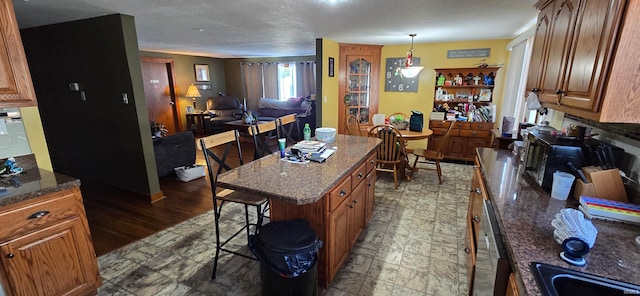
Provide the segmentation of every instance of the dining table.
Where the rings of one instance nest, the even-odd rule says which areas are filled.
[[[402,138],[405,142],[405,147],[406,147],[408,141],[423,140],[429,138],[433,133],[433,131],[427,128],[424,128],[420,131],[412,131],[408,129],[398,130]],[[406,174],[405,170],[407,169],[413,170],[409,163],[408,158],[408,153],[405,148],[405,152],[406,152],[404,156],[405,160],[403,164],[403,169],[401,169],[401,174],[406,181],[411,181],[410,175]]]

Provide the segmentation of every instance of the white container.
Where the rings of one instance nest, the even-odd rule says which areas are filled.
[[[202,165],[192,165],[190,166],[182,166],[174,168],[174,171],[176,175],[177,179],[183,182],[188,182],[195,179],[200,178],[205,176],[204,166]]]
[[[551,197],[555,199],[561,200],[565,200],[567,199],[574,181],[575,177],[569,173],[556,171],[553,175],[553,180],[551,193]]]
[[[333,143],[335,140],[336,133],[336,129],[334,128],[328,128],[323,127],[319,128],[316,128],[315,133],[317,141],[318,140],[327,143]]]

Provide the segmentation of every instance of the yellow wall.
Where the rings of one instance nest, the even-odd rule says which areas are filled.
[[[337,42],[326,39],[322,39],[322,59],[323,63],[322,76],[322,98],[316,98],[316,100],[321,100],[322,108],[322,118],[318,126],[338,128],[338,102],[342,102],[342,99],[338,99],[339,69],[340,62],[339,59],[339,45]],[[328,57],[334,57],[334,77],[329,77],[328,72]]]
[[[22,107],[20,110],[21,115],[32,153],[34,154],[39,168],[47,170],[53,170],[45,137],[43,128],[38,109],[37,107]]]

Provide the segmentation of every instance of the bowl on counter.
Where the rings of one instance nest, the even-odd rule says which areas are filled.
[[[336,134],[336,130],[337,129],[333,128],[319,127],[321,128],[316,128],[315,132],[317,141],[318,140],[327,143],[333,143],[335,140]]]

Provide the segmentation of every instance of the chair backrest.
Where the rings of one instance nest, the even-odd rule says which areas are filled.
[[[347,117],[346,124],[346,130],[348,135],[359,136],[361,136],[360,126],[359,125],[359,121],[356,115],[352,114],[351,114]]]
[[[253,125],[250,126],[248,130],[253,139],[255,152],[253,157],[256,159],[263,157],[264,155],[272,153],[268,146],[268,138],[273,135],[273,131],[277,131],[276,121],[267,121],[269,122],[264,122]],[[262,139],[261,136],[265,136]]]
[[[405,149],[404,140],[398,130],[389,125],[377,125],[369,130],[369,137],[376,137],[382,140],[382,142],[377,149],[377,161],[380,163],[398,163],[403,160],[404,150]]]
[[[439,156],[445,152],[447,150],[450,136],[452,130],[454,126],[456,121],[451,121],[450,125],[447,131],[444,136],[440,139],[440,141],[436,146],[436,152],[437,150]]]
[[[206,162],[211,185],[213,193],[215,194],[217,177],[223,170],[231,170],[232,168],[228,163],[227,158],[232,150],[232,148],[235,144],[239,160],[239,164],[243,165],[243,160],[239,138],[239,134],[237,130],[233,130],[201,138],[197,146],[199,150],[203,151],[204,157]],[[213,169],[217,166],[217,170]]]
[[[299,130],[297,114],[293,113],[288,115],[277,118],[275,122],[276,122],[278,135],[279,138],[286,138],[288,143],[292,144],[296,142],[292,137],[292,133],[294,126]]]

